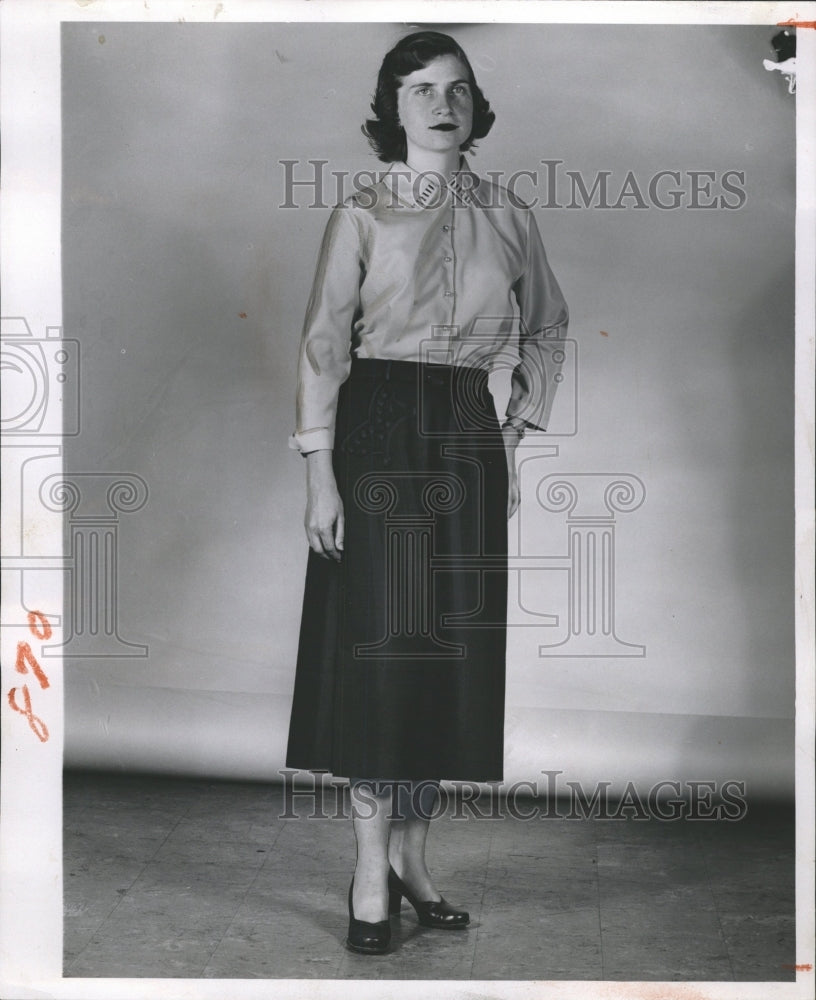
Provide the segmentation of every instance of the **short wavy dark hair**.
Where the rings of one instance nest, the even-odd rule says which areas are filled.
[[[407,154],[407,144],[404,130],[399,123],[397,94],[403,78],[441,56],[452,55],[459,59],[467,70],[474,104],[472,129],[468,139],[459,147],[463,151],[470,149],[475,141],[487,135],[495,119],[495,115],[476,81],[470,62],[461,47],[451,36],[435,31],[420,31],[404,37],[386,54],[379,72],[376,93],[370,106],[376,118],[366,120],[361,129],[380,160],[386,162],[405,161]]]

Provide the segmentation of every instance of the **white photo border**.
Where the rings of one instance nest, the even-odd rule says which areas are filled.
[[[638,997],[717,998],[807,1000],[814,992],[813,825],[814,754],[814,406],[813,402],[816,234],[816,29],[816,3],[589,2],[421,2],[374,3],[238,0],[199,2],[195,0],[5,0],[0,6],[3,140],[2,251],[3,316],[25,316],[34,332],[61,326],[60,215],[61,206],[60,29],[63,21],[197,22],[380,21],[523,23],[777,24],[798,21],[797,47],[796,392],[796,722],[797,966],[795,983],[638,983]],[[61,662],[48,661],[48,689],[32,685],[32,697],[51,738],[43,742],[14,714],[5,694],[21,680],[14,666],[16,645],[27,636],[11,594],[4,588],[2,648],[3,711],[0,840],[0,995],[10,998],[42,997],[116,1000],[156,998],[268,998],[270,981],[157,979],[63,979],[61,798],[63,722]],[[353,981],[357,997],[414,997],[419,989],[427,996],[526,998],[546,994],[550,998],[632,997],[632,984],[619,982],[424,981]],[[274,980],[277,997],[346,997],[350,986],[347,980]],[[21,515],[20,498],[3,494],[4,560],[12,567],[15,553],[5,545]],[[61,522],[58,516],[29,527],[38,532],[45,551],[62,551]],[[58,579],[42,597],[52,607],[62,605]],[[3,448],[4,471],[16,460],[14,447]],[[59,458],[59,429],[55,429],[51,446]]]

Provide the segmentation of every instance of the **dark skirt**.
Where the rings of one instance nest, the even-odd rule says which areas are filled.
[[[477,369],[374,359],[355,360],[339,395],[333,464],[345,515],[345,547],[340,564],[309,552],[286,765],[291,768],[328,771],[339,776],[383,779],[500,781],[503,777],[503,749],[507,576],[507,468],[501,432],[485,372]]]

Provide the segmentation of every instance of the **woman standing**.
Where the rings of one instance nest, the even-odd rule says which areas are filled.
[[[334,210],[326,228],[302,337],[297,394],[297,430],[290,443],[307,457],[306,530],[310,547],[286,766],[327,771],[350,779],[357,862],[349,894],[349,949],[382,954],[390,945],[389,917],[406,897],[425,927],[463,929],[470,916],[448,904],[436,889],[425,864],[425,840],[441,780],[501,781],[503,773],[506,607],[506,521],[519,504],[514,451],[526,427],[545,430],[559,373],[559,340],[566,333],[567,309],[546,257],[533,213],[502,186],[474,175],[462,154],[489,132],[494,117],[461,47],[447,35],[425,30],[402,39],[384,58],[366,135],[381,160],[393,164],[379,182],[354,194]],[[500,425],[486,379],[494,367],[513,367],[511,399]]]

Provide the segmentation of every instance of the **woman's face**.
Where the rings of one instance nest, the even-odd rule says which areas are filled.
[[[458,148],[467,141],[472,131],[473,111],[473,98],[467,70],[460,60],[452,55],[444,55],[433,60],[427,65],[402,78],[397,94],[399,121],[405,131],[409,157],[412,146],[421,150],[443,152]]]

